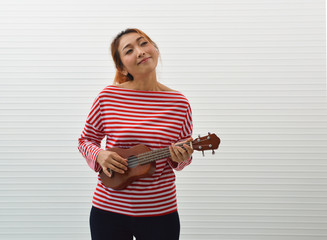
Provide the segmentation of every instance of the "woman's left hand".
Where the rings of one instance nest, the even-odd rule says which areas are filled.
[[[176,146],[176,143],[174,144],[172,143],[169,149],[170,149],[170,152],[172,161],[179,163],[184,161],[185,160],[189,159],[193,152],[193,149],[189,146],[187,144],[183,144],[183,146],[185,149],[185,150],[181,147],[180,146]],[[181,143],[185,143],[193,140],[194,139],[190,138],[183,142],[178,142],[177,144],[180,145]]]

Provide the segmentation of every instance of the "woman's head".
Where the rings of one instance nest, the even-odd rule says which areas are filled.
[[[111,53],[117,70],[114,82],[117,83],[121,83],[132,80],[135,78],[132,76],[146,74],[152,71],[154,71],[157,64],[159,54],[159,50],[157,46],[145,33],[138,29],[134,28],[128,28],[117,35],[114,39],[111,44]],[[146,59],[148,60],[143,62],[140,61]]]

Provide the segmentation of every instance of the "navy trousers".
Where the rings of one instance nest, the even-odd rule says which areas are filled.
[[[166,215],[151,217],[133,217],[115,213],[102,210],[92,206],[90,217],[90,227],[92,240],[133,240],[133,236],[135,236],[137,240],[178,240],[180,233],[180,225],[179,216],[177,211]]]

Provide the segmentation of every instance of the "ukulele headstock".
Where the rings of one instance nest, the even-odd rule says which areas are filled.
[[[194,140],[192,142],[193,149],[199,151],[212,150],[213,155],[214,154],[214,150],[218,148],[220,143],[220,138],[215,135],[217,134],[211,133],[207,133],[209,134],[201,138],[200,136]]]

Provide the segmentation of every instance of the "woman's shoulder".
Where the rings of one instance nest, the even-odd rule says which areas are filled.
[[[166,91],[179,92],[176,90],[172,89],[165,85],[161,83],[158,83],[159,86],[161,91]]]

